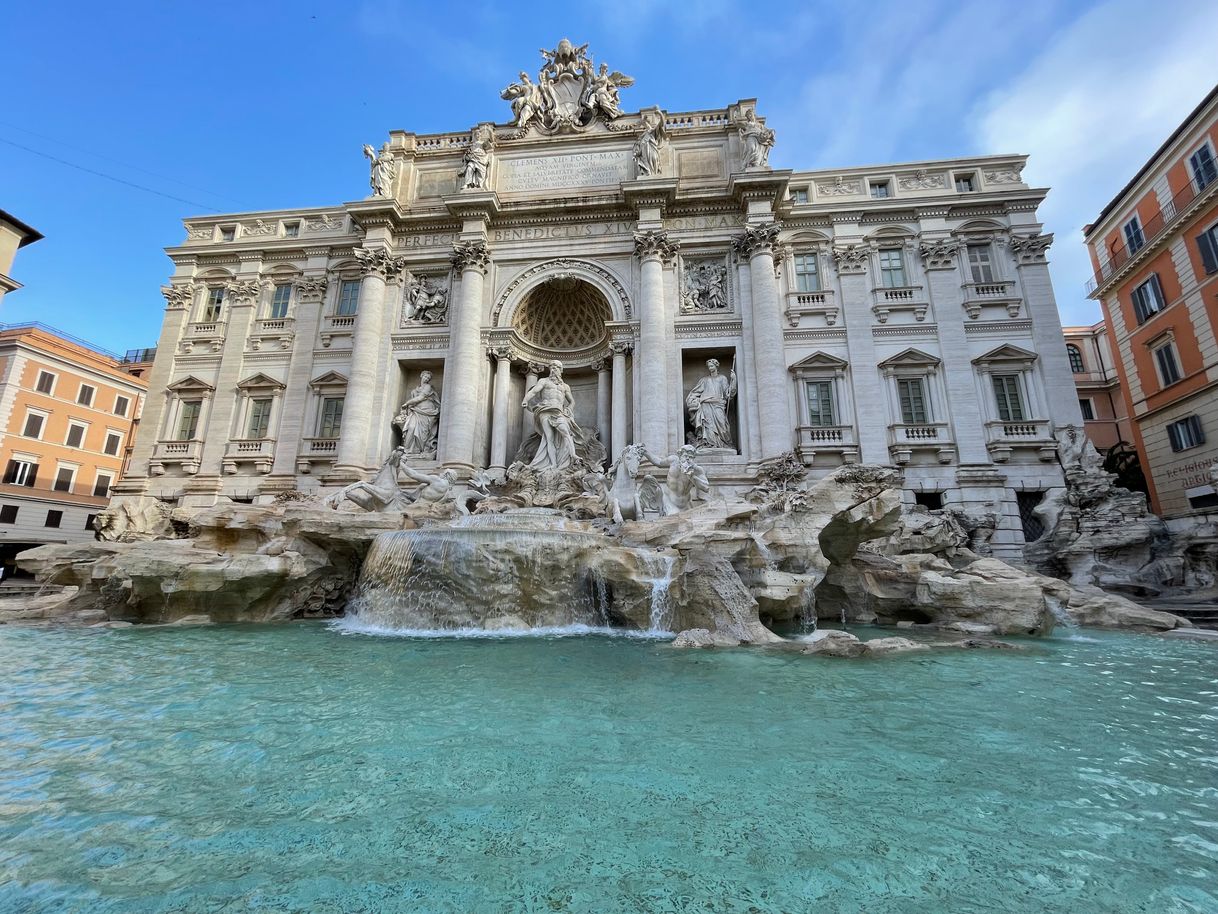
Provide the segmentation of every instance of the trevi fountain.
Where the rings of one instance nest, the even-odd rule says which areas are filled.
[[[47,589],[3,611],[4,714],[0,729],[0,910],[84,912],[450,912],[1143,911],[1216,912],[1218,708],[1214,644],[1179,636],[1189,623],[1128,598],[1213,585],[1213,536],[1171,537],[1138,496],[1117,487],[1068,415],[1028,446],[1002,444],[988,453],[1055,482],[1036,511],[1043,534],[1016,556],[1002,505],[981,497],[932,509],[907,499],[911,478],[933,479],[956,451],[897,443],[875,462],[865,435],[813,457],[799,448],[768,453],[772,417],[742,397],[774,392],[748,346],[698,346],[673,410],[654,411],[671,374],[635,366],[632,383],[657,383],[623,404],[620,374],[594,409],[584,396],[589,360],[530,351],[525,379],[496,372],[486,460],[479,458],[475,402],[451,393],[463,356],[409,362],[399,397],[360,401],[349,385],[342,434],[362,421],[356,448],[340,437],[329,475],[316,455],[232,466],[207,479],[208,453],[166,447],[149,401],[144,464],[101,519],[96,543],[37,547],[19,558]],[[618,91],[631,83],[565,42],[548,54],[536,84],[525,74],[506,90],[516,135],[575,136],[623,121]],[[454,159],[458,182],[477,191],[491,184],[509,129],[483,124]],[[641,179],[671,167],[663,113],[643,111],[627,141]],[[452,309],[447,286],[421,274],[402,281],[405,320],[433,329]],[[701,320],[740,295],[726,272],[698,265],[678,304]],[[774,138],[749,109],[720,124],[758,174]],[[386,192],[402,163],[368,146],[374,196]],[[226,496],[223,479],[251,472],[271,480],[255,499]],[[621,367],[631,327],[624,322],[602,341]],[[526,343],[504,337],[498,364],[506,366]],[[997,463],[969,476],[991,486]],[[373,446],[381,463],[353,473]],[[155,487],[182,485],[172,500]]]

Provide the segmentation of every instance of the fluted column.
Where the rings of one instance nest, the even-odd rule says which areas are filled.
[[[660,230],[635,233],[635,252],[641,261],[640,342],[640,352],[635,364],[643,395],[640,402],[640,430],[642,443],[656,454],[667,452],[669,415],[667,398],[664,394],[668,382],[664,295],[664,264],[675,257],[677,245],[669,240],[666,233]]]
[[[360,247],[353,252],[363,271],[358,308],[353,333],[351,364],[345,396],[336,463],[332,475],[340,480],[344,478],[361,478],[368,468],[368,443],[373,414],[379,349],[385,342],[381,339],[386,283],[398,276],[403,268],[403,260],[380,247],[368,248]]]
[[[596,419],[599,438],[607,453],[611,443],[610,434],[611,389],[610,372],[610,366],[606,360],[602,359],[593,363],[592,367],[597,373],[597,414]]]
[[[445,389],[441,421],[446,428],[440,439],[444,445],[441,461],[473,469],[475,462],[475,431],[483,352],[480,339],[484,277],[490,264],[490,254],[484,241],[475,240],[454,244],[453,265],[461,274],[461,292],[455,320],[450,319],[450,349],[445,371]]]
[[[510,351],[506,346],[492,350],[496,363],[494,379],[494,390],[490,464],[489,471],[498,478],[502,478],[507,465],[506,456],[507,451],[510,379],[511,365]]]
[[[774,248],[778,240],[779,227],[775,222],[746,229],[745,234],[735,240],[737,251],[748,260],[751,296],[752,339],[756,372],[755,386],[758,406],[762,459],[771,459],[793,448],[793,435],[789,411],[788,381],[779,298],[774,268]]]
[[[626,357],[631,348],[629,343],[622,341],[616,341],[611,344],[612,354],[611,447],[610,462],[618,457],[628,443],[626,371]]]

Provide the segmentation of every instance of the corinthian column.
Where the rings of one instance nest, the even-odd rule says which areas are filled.
[[[774,269],[774,251],[780,227],[773,223],[748,228],[734,243],[740,256],[748,260],[751,295],[752,340],[754,351],[756,398],[758,406],[762,459],[771,459],[791,449],[793,438],[788,403],[788,383],[779,298]]]
[[[493,418],[491,442],[490,472],[498,478],[502,479],[506,466],[509,407],[508,403],[511,365],[510,350],[506,347],[501,347],[491,351],[496,360],[494,383]]]
[[[677,245],[669,240],[666,233],[660,230],[635,233],[635,252],[641,261],[640,344],[640,352],[635,360],[638,382],[643,393],[640,403],[640,430],[642,443],[654,453],[667,453],[669,415],[667,397],[667,350],[665,329],[666,311],[664,304],[664,265],[675,257]]]
[[[474,440],[483,351],[480,341],[484,276],[490,264],[489,252],[484,241],[476,240],[455,244],[452,263],[461,276],[461,290],[455,318],[450,317],[450,349],[444,377],[444,401],[441,415],[443,448],[440,458],[446,464],[455,464],[471,470],[474,466],[475,444]]]
[[[610,463],[618,456],[628,443],[627,418],[626,358],[632,346],[626,341],[616,341],[611,344],[612,356],[611,438]]]
[[[375,398],[376,368],[379,361],[379,348],[387,342],[382,339],[382,330],[386,284],[399,275],[403,268],[403,259],[392,255],[382,247],[360,247],[353,252],[360,264],[363,274],[353,335],[351,365],[345,397],[337,456],[332,475],[340,480],[346,478],[361,478],[369,467],[368,442]]]
[[[602,359],[593,363],[591,367],[597,374],[597,415],[596,419],[599,438],[608,455],[611,444],[610,433],[611,388],[610,383],[610,366],[607,360]]]

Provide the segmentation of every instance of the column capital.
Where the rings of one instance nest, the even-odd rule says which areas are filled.
[[[191,282],[183,284],[162,286],[161,291],[167,302],[167,309],[188,309],[192,303],[195,287]]]
[[[590,365],[591,369],[597,373],[606,372],[609,370],[609,365],[606,359],[603,358],[592,361]]]
[[[1047,251],[1054,239],[1053,233],[1044,234],[1037,233],[1031,235],[1011,237],[1010,248],[1016,257],[1018,265],[1022,266],[1040,263],[1047,263]]]
[[[955,256],[959,250],[960,246],[959,242],[954,239],[939,239],[921,242],[919,252],[926,270],[950,270],[955,268],[956,264]]]
[[[661,231],[648,230],[634,234],[636,256],[643,260],[654,258],[664,263],[671,261],[677,254],[679,247],[679,243],[669,239],[667,232]]]
[[[501,344],[488,347],[488,354],[499,362],[507,361],[510,362],[512,357],[512,348],[508,345]]]
[[[226,286],[226,293],[232,304],[236,305],[252,303],[258,296],[261,290],[261,282],[252,280],[231,281]]]
[[[381,247],[357,247],[352,251],[360,266],[360,270],[364,276],[375,275],[387,282],[397,278],[405,267],[405,258],[392,256],[387,250]]]
[[[616,340],[610,343],[610,348],[613,354],[624,356],[629,354],[633,348],[633,342],[624,340]]]
[[[320,276],[304,277],[296,283],[297,294],[301,302],[319,302],[323,300],[328,287],[329,280],[325,274]]]
[[[866,272],[870,255],[870,249],[865,245],[854,244],[843,246],[834,246],[832,250],[832,259],[839,275],[862,274]]]
[[[748,259],[760,254],[774,255],[780,229],[780,225],[774,221],[762,225],[747,227],[742,235],[733,239],[733,246],[739,255]]]
[[[490,252],[484,240],[472,240],[453,244],[453,253],[450,261],[457,270],[462,271],[473,269],[485,275],[490,263]]]

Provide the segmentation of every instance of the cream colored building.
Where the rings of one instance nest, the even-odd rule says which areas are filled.
[[[287,490],[324,488],[371,475],[400,438],[392,420],[428,371],[441,407],[435,449],[410,456],[411,465],[503,474],[534,429],[521,403],[526,387],[553,358],[563,361],[579,425],[595,430],[612,455],[632,441],[669,455],[693,435],[685,399],[712,357],[738,380],[728,411],[731,446],[705,449],[698,459],[722,491],[749,488],[764,462],[794,450],[816,476],[846,462],[884,463],[902,469],[910,499],[1001,514],[995,551],[1017,555],[1032,506],[1063,479],[1056,457],[1055,430],[1082,423],[1046,262],[1050,242],[1036,215],[1047,190],[1024,183],[1022,155],[999,155],[811,171],[774,169],[767,164],[772,137],[751,98],[701,112],[616,111],[629,83],[606,84],[561,44],[536,82],[509,85],[513,122],[426,136],[398,130],[372,159],[371,197],[342,205],[186,219],[186,237],[167,251],[175,263],[144,422],[122,493],[202,506],[222,497],[261,502]]]
[[[21,288],[21,284],[14,279],[10,275],[17,251],[22,247],[44,238],[39,232],[5,211],[0,210],[0,307],[2,307],[5,294]]]

